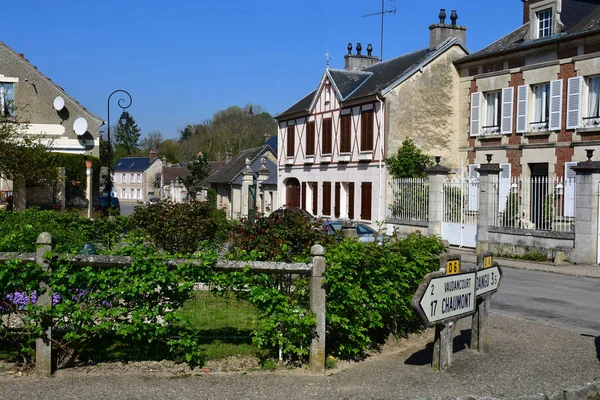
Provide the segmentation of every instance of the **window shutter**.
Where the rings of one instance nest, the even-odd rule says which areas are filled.
[[[503,134],[512,134],[513,109],[513,102],[514,88],[510,87],[511,88],[502,88],[502,109],[501,132]]]
[[[562,94],[563,80],[555,80],[550,82],[550,109],[549,126],[549,130],[554,131],[560,130],[562,121]]]
[[[315,217],[316,216],[318,215],[318,182],[317,184],[316,182],[312,184],[313,192],[312,207],[312,211]]]
[[[470,164],[469,167],[469,180],[468,203],[468,211],[478,211],[478,197],[479,185],[478,183],[479,173],[474,169],[479,168],[480,164]]]
[[[527,85],[523,85],[518,87],[517,100],[517,120],[516,133],[523,133],[527,131],[527,122],[528,100],[528,89]]]
[[[363,182],[361,189],[361,216],[360,216],[362,220],[371,220],[372,196],[372,182]]]
[[[302,187],[301,185],[302,191],[301,197],[302,199],[302,203],[301,205],[302,209],[306,211],[307,190],[307,187],[306,182],[302,182]]]
[[[350,220],[354,219],[354,207],[355,185],[353,182],[348,184],[348,216]]]
[[[481,92],[471,93],[471,106],[470,129],[470,136],[476,136],[480,135],[480,129],[481,107]]]
[[[575,129],[580,128],[581,112],[581,95],[582,77],[576,77],[574,78],[569,78],[568,82],[567,105],[567,129]]]
[[[564,217],[575,217],[575,205],[576,173],[570,168],[577,164],[577,162],[565,162],[564,185]]]
[[[499,178],[499,188],[498,186],[499,199],[498,208],[499,212],[504,212],[506,208],[507,200],[510,193],[511,179],[511,164],[500,164],[500,168],[502,168]]]
[[[339,218],[340,216],[340,201],[341,183],[336,181],[335,185],[334,204],[334,214],[335,218]]]

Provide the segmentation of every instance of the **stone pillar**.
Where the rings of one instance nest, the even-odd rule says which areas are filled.
[[[24,179],[20,178],[13,181],[13,211],[24,211],[26,208],[26,183]]]
[[[441,236],[441,228],[443,208],[443,181],[446,179],[450,169],[439,164],[441,157],[437,155],[436,160],[436,165],[428,168],[427,171],[429,178],[429,206],[428,210],[429,218],[428,235],[434,235]]]
[[[343,182],[340,186],[340,219],[343,220],[347,220],[349,219],[348,212],[348,184]]]
[[[598,264],[598,242],[599,238],[598,223],[598,194],[600,179],[600,162],[596,161],[591,161],[591,154],[588,153],[588,161],[578,163],[576,167],[572,167],[576,174],[575,219],[575,246],[572,256],[572,261],[578,264]]]
[[[41,376],[51,376],[55,368],[53,359],[51,339],[52,335],[51,330],[51,320],[47,320],[42,321],[42,325],[45,329],[44,337],[36,339],[36,373]],[[39,235],[37,240],[36,263],[39,265],[50,275],[51,269],[49,262],[44,258],[44,254],[52,250],[52,238],[49,233],[44,232]],[[40,282],[36,303],[37,306],[46,307],[52,307],[52,294],[47,282]]]
[[[493,224],[494,214],[494,208],[498,201],[498,194],[494,190],[494,182],[497,181],[498,176],[502,169],[496,164],[490,163],[492,159],[492,154],[487,154],[487,164],[482,164],[480,168],[475,168],[479,175],[479,189],[478,208],[477,241],[476,253],[480,254],[487,251],[489,238],[488,231],[488,227]]]
[[[311,250],[312,260],[312,274],[310,286],[310,303],[311,311],[315,314],[316,322],[315,334],[312,339],[310,350],[309,361],[311,373],[316,374],[325,374],[325,355],[326,333],[326,294],[323,285],[323,276],[325,269],[325,263],[324,250],[321,245],[314,245]]]
[[[270,172],[266,165],[267,157],[263,156],[261,159],[261,168],[259,171],[257,181],[257,185],[256,206],[259,211],[263,214],[265,213],[266,194],[264,191],[263,181],[264,183],[270,175]]]
[[[92,165],[93,165],[91,161],[86,161],[86,197],[88,201],[87,212],[87,217],[90,218],[92,217],[93,195],[93,172]]]
[[[246,218],[249,214],[249,190],[251,185],[253,184],[254,176],[253,172],[250,167],[250,159],[246,158],[246,166],[243,172],[242,184],[241,203],[241,211],[240,218]]]

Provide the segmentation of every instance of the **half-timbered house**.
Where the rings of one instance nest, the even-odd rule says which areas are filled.
[[[361,43],[356,44],[356,54],[352,54],[353,45],[349,44],[344,69],[326,68],[315,90],[276,117],[279,123],[278,180],[280,204],[301,208],[319,217],[359,220],[371,223],[384,220],[387,205],[386,192],[388,175],[385,164],[386,155],[394,153],[407,137],[413,138],[422,149],[433,155],[443,155],[449,164],[458,165],[458,92],[459,76],[452,62],[469,53],[465,45],[466,27],[456,25],[457,14],[453,11],[452,24],[445,24],[445,13],[440,13],[440,23],[430,26],[430,47],[381,62],[378,58],[372,55],[372,45],[368,45],[367,54],[363,56]]]

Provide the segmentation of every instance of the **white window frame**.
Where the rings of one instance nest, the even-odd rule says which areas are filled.
[[[15,82],[5,80],[3,77],[0,81],[0,116],[4,116],[5,109],[9,111],[8,112],[9,116],[15,116],[15,110],[14,103],[16,98],[15,91],[16,87],[15,86]],[[10,85],[11,87],[12,98],[7,100],[8,89],[3,86]],[[9,101],[12,102],[12,105],[7,104]]]
[[[548,37],[553,35],[553,8],[548,8],[542,10],[535,13],[536,17],[536,22],[537,38],[541,38]]]
[[[142,198],[141,193],[141,189],[137,189],[137,199],[141,199]]]
[[[502,91],[500,90],[495,91],[483,92],[481,96],[484,104],[482,104],[481,110],[482,118],[481,135],[488,135],[499,134],[500,132],[502,117],[501,119],[502,111]],[[492,111],[492,118],[490,118],[490,111]],[[493,105],[489,104],[493,101]]]
[[[123,172],[121,175],[121,183],[127,183],[126,176],[125,172],[124,174]]]
[[[139,172],[137,175],[137,183],[142,183],[141,175]]]
[[[596,127],[600,127],[600,76],[596,75],[585,78],[587,88],[586,92],[587,96],[585,109],[584,126],[588,128]],[[595,111],[591,111],[592,99],[595,96],[596,109]],[[594,84],[596,87],[597,93],[593,97],[594,94]]]
[[[132,189],[134,188],[130,189],[130,199],[135,199],[134,195],[135,195],[134,189]]]
[[[530,126],[530,131],[534,132],[537,131],[547,131],[549,122],[550,112],[550,82],[544,82],[546,83],[535,84],[531,86],[532,96],[532,100],[530,107],[532,108]],[[538,118],[538,111],[540,115]],[[537,107],[539,103],[540,107]]]
[[[134,173],[130,173],[130,183],[135,183],[135,175]]]
[[[126,190],[127,189],[123,188],[121,190],[121,198],[124,199],[126,198]]]

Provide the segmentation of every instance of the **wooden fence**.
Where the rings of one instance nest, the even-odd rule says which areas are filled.
[[[231,272],[244,270],[248,268],[252,271],[258,273],[266,273],[311,275],[310,292],[310,307],[316,318],[316,331],[311,343],[309,360],[311,373],[322,375],[325,371],[325,302],[326,294],[322,284],[325,267],[324,248],[320,245],[314,245],[311,250],[312,260],[311,264],[295,263],[261,262],[254,262],[219,260],[215,267],[215,271],[226,272]],[[10,260],[18,259],[24,262],[35,262],[50,274],[52,270],[52,260],[45,259],[44,255],[52,250],[52,236],[45,232],[38,236],[36,253],[0,253],[0,265]],[[54,371],[51,320],[45,328],[45,337],[36,340],[36,372],[43,376],[51,376]],[[85,255],[75,255],[65,260],[77,266],[89,266],[101,268],[128,267],[134,262],[134,258],[125,256]],[[44,293],[37,296],[36,305],[41,306],[52,306],[52,294],[46,282],[40,282],[40,288]],[[195,261],[183,259],[176,259],[166,262],[174,266]],[[56,256],[64,260],[64,254]]]

